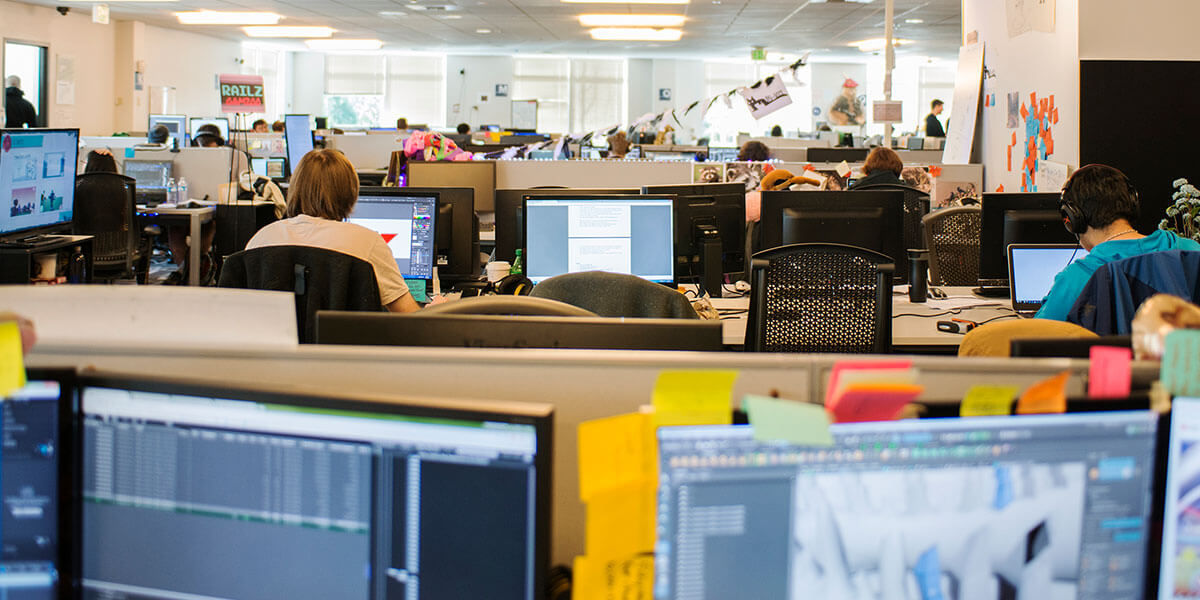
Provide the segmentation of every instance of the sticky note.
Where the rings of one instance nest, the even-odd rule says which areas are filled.
[[[664,371],[660,373],[653,392],[654,422],[655,426],[731,424],[731,391],[738,374],[736,370],[684,370],[680,371]]]
[[[572,596],[573,600],[653,600],[653,588],[654,560],[653,554],[642,554],[618,558],[582,556],[575,558],[573,571]]]
[[[825,396],[826,404],[831,400],[843,373],[858,370],[902,370],[911,369],[913,363],[909,360],[877,360],[875,361],[844,361],[835,363],[832,367]]]
[[[649,413],[633,413],[580,423],[577,433],[579,472],[580,498],[586,502],[598,493],[604,490],[632,485],[647,479],[656,481],[657,458],[652,417]]]
[[[930,176],[936,178],[941,176],[943,170],[941,166],[935,165],[929,165],[928,170]]]
[[[1001,184],[997,187],[996,192],[999,193],[1003,193],[1004,191],[1004,186],[1005,185]]]
[[[826,405],[826,409],[832,415],[834,423],[895,420],[903,407],[915,400],[923,391],[923,386],[912,384],[897,384],[895,385],[854,385],[848,387],[830,403]]]
[[[749,395],[743,398],[743,408],[747,412],[755,440],[763,441],[785,441],[793,444],[809,446],[832,446],[834,441],[829,429],[829,417],[823,406],[808,403],[761,396]]]
[[[843,160],[836,168],[836,172],[840,177],[844,178],[849,176],[852,171],[846,160]]]
[[[1019,390],[1016,386],[1002,386],[978,385],[970,387],[963,399],[960,408],[960,417],[974,416],[1010,415],[1012,404]]]
[[[0,397],[6,396],[12,392],[26,386],[26,375],[23,360],[23,350],[19,326],[16,321],[0,322]]]
[[[1088,397],[1093,398],[1121,398],[1128,397],[1130,393],[1132,376],[1131,372],[1132,350],[1128,348],[1116,347],[1095,346],[1090,349],[1090,358],[1088,388]]]
[[[1015,132],[1016,131],[1012,132],[1011,145],[1015,146],[1017,143],[1017,137]]]
[[[1066,412],[1066,387],[1070,374],[1069,370],[1034,384],[1023,393],[1018,401],[1016,413],[1021,414],[1041,414],[1062,413]]]
[[[906,369],[890,369],[886,370],[866,369],[845,370],[841,372],[837,383],[832,389],[832,396],[836,397],[851,387],[861,388],[865,387],[895,385],[899,384],[906,385],[915,384],[918,372],[914,369],[908,368]]]
[[[630,485],[610,488],[595,494],[586,503],[585,546],[587,555],[597,557],[613,557],[653,551],[655,539],[656,511],[656,490],[654,482],[643,481]]]
[[[1161,365],[1160,379],[1167,391],[1173,395],[1195,397],[1200,396],[1200,330],[1178,329],[1166,335],[1163,359]]]
[[[1007,148],[1007,170],[1011,172],[1012,170],[1012,145]]]
[[[405,279],[405,281],[412,297],[417,302],[424,303],[429,301],[427,289],[426,281],[422,279]]]
[[[131,159],[135,157],[135,152],[132,147],[128,147],[124,149],[124,158]]]

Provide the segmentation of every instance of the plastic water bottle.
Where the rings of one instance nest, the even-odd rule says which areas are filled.
[[[516,249],[515,253],[515,257],[510,270],[510,274],[523,274],[523,249]]]
[[[189,202],[190,198],[188,195],[188,186],[185,178],[181,177],[178,182],[178,195],[177,204],[184,204]]]
[[[167,203],[178,204],[178,187],[174,178],[173,177],[168,179],[167,188]]]

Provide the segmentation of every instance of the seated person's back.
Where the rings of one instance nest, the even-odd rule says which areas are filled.
[[[1074,262],[1056,276],[1052,287],[1036,317],[1046,319],[1065,320],[1086,284],[1096,270],[1110,262],[1155,252],[1170,250],[1200,251],[1200,243],[1161,229],[1147,236],[1138,233],[1131,223],[1138,218],[1140,208],[1136,191],[1131,181],[1117,169],[1103,165],[1088,165],[1075,172],[1064,185],[1061,206],[1065,226],[1078,237],[1080,245],[1089,252],[1088,256]]]
[[[853,190],[875,185],[906,185],[900,176],[903,171],[903,163],[898,154],[889,148],[883,147],[876,147],[869,152],[863,167],[864,177],[854,182],[849,189]]]

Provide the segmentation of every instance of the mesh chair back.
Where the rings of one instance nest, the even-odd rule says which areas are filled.
[[[867,191],[871,190],[888,191],[900,191],[904,192],[903,213],[903,231],[902,236],[905,249],[925,248],[922,232],[922,219],[929,213],[930,205],[930,197],[928,193],[906,185],[884,183],[864,186],[854,188],[855,191]]]
[[[930,283],[934,285],[977,285],[979,278],[980,240],[981,228],[981,208],[976,205],[941,209],[926,216],[923,220],[925,243],[930,252]]]
[[[138,237],[134,229],[135,211],[135,180],[120,174],[95,172],[78,175],[76,181],[73,227],[76,234],[93,236],[94,267],[100,269],[107,267],[120,267],[131,269],[137,246]]]
[[[423,312],[430,314],[504,315],[540,316],[597,317],[595,313],[570,304],[549,299],[529,296],[503,295],[492,295],[490,296],[477,296],[427,307]]]
[[[753,259],[754,276],[745,348],[753,351],[780,352],[888,353],[891,348],[892,279],[894,267],[892,259],[882,254],[859,247],[833,244],[794,244],[758,252]]]

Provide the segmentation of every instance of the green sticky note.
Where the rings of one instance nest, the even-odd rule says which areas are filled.
[[[793,444],[807,446],[832,446],[834,442],[830,429],[830,418],[823,406],[814,404],[762,396],[748,395],[743,398],[743,409],[747,412],[755,440],[764,441],[785,441]]]
[[[1161,364],[1160,378],[1167,391],[1174,396],[1200,397],[1200,330],[1180,329],[1168,334],[1165,340],[1165,349]]]
[[[684,370],[661,372],[656,382],[652,398],[655,426],[706,425],[730,424],[732,420],[731,395],[733,386],[738,374],[736,370]]]
[[[26,386],[26,376],[23,361],[23,350],[19,326],[16,321],[0,322],[0,398]]]
[[[960,416],[985,416],[1010,415],[1013,401],[1019,391],[1016,386],[1003,386],[977,385],[970,388],[963,399],[960,408]]]
[[[420,279],[404,279],[414,300],[420,303],[425,303],[429,301],[427,291],[426,280]]]

